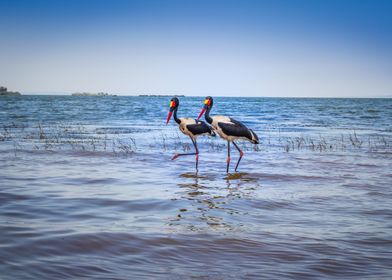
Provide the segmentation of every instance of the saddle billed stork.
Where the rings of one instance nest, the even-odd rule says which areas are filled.
[[[232,118],[225,116],[210,116],[209,114],[213,105],[213,98],[209,96],[205,98],[205,99],[203,108],[198,117],[198,120],[205,112],[205,119],[212,127],[214,131],[218,133],[221,138],[227,140],[228,144],[227,172],[229,172],[230,156],[230,142],[232,142],[240,154],[240,156],[235,167],[235,171],[237,171],[238,166],[244,154],[242,150],[238,147],[234,140],[241,139],[247,140],[254,144],[259,144],[258,136],[254,133],[252,129],[247,128],[244,124]]]
[[[175,121],[179,124],[179,128],[182,133],[190,137],[195,148],[195,153],[178,153],[173,156],[172,159],[173,160],[180,156],[191,155],[196,155],[196,172],[198,169],[198,157],[199,153],[196,140],[197,137],[203,135],[215,135],[211,129],[205,122],[198,120],[190,118],[177,118],[177,111],[179,106],[179,102],[178,98],[174,97],[170,100],[170,110],[168,114],[166,126],[171,119],[172,113]]]

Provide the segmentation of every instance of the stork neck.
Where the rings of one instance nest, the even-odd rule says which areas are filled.
[[[211,124],[213,120],[212,119],[209,114],[212,107],[213,106],[209,107],[206,109],[205,116],[206,121],[210,124]]]
[[[175,121],[179,124],[181,123],[181,121],[177,116],[177,112],[178,108],[177,106],[174,110],[173,115]]]

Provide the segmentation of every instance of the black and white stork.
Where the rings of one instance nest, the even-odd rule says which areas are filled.
[[[171,119],[172,113],[174,117],[174,120],[179,124],[179,128],[182,133],[190,137],[195,148],[195,153],[186,153],[176,154],[172,157],[172,161],[173,160],[180,156],[191,155],[196,155],[196,172],[198,169],[198,158],[199,153],[196,140],[197,137],[203,135],[215,135],[211,129],[205,122],[198,120],[190,118],[177,118],[177,112],[179,105],[179,99],[175,97],[170,100],[170,110],[167,117],[166,126]]]
[[[225,116],[210,116],[209,114],[211,109],[213,105],[213,98],[209,96],[205,98],[205,99],[203,108],[198,117],[198,120],[205,112],[205,120],[211,125],[213,130],[222,138],[228,141],[227,173],[229,172],[230,156],[230,142],[232,142],[240,154],[240,156],[235,167],[235,171],[237,171],[238,166],[244,154],[243,152],[233,140],[242,139],[247,140],[254,144],[259,144],[259,140],[257,135],[253,131],[247,127],[242,123],[232,118]]]

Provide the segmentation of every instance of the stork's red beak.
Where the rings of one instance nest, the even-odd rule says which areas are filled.
[[[169,111],[167,119],[166,124],[167,125],[171,118],[173,112],[171,111]]]
[[[205,111],[206,110],[205,107],[203,107],[197,119],[198,120],[201,118]]]

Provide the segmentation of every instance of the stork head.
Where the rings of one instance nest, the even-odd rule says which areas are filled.
[[[167,126],[168,122],[169,122],[174,110],[179,106],[179,102],[178,98],[174,97],[170,100],[170,107],[166,123]]]
[[[207,96],[204,101],[204,104],[202,109],[198,117],[198,121],[201,118],[205,111],[211,108],[213,104],[213,98],[209,96]]]

